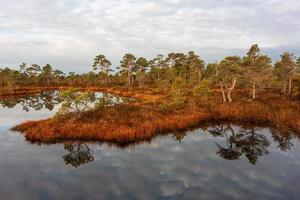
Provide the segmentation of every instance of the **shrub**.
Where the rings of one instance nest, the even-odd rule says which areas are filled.
[[[199,85],[196,86],[193,91],[193,95],[195,99],[195,103],[197,104],[202,103],[204,103],[208,101],[208,97],[212,95],[212,94],[209,90],[209,84],[207,80],[202,80]]]
[[[66,115],[72,113],[76,113],[80,116],[82,113],[90,108],[90,106],[95,100],[96,99],[94,94],[90,92],[79,92],[72,88],[73,89],[70,89],[61,93],[60,96],[60,97],[62,101],[62,105],[58,112],[58,115]]]
[[[180,77],[177,77],[173,83],[172,85],[171,94],[171,101],[173,105],[173,106],[180,107],[184,105],[186,103],[187,99],[187,93],[188,95],[186,88],[187,88],[187,84],[185,80]]]

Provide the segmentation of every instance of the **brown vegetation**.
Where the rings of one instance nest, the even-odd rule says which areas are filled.
[[[31,94],[35,94],[40,93],[46,91],[61,90],[66,88],[67,87],[59,86],[30,86],[32,87],[26,86],[28,87],[21,87],[10,89],[4,88],[0,88],[0,96],[1,98],[5,97],[20,96],[27,96]]]
[[[97,55],[94,60],[92,72],[81,74],[71,73],[67,75],[59,70],[55,70],[48,64],[42,67],[36,64],[29,65],[22,63],[19,70],[6,68],[0,70],[0,86],[7,88],[0,92],[0,97],[11,94],[25,94],[48,90],[47,88],[32,88],[13,90],[17,87],[31,85],[40,86],[67,86],[51,88],[57,90],[63,90],[73,86],[73,90],[66,91],[62,98],[62,107],[55,118],[36,122],[27,122],[14,128],[23,132],[30,141],[53,142],[64,140],[73,140],[77,139],[107,141],[122,143],[135,142],[141,140],[147,140],[155,135],[175,130],[179,130],[195,126],[206,121],[225,120],[244,122],[266,123],[271,125],[300,133],[300,111],[299,107],[300,91],[300,57],[296,57],[290,52],[284,52],[279,60],[274,64],[269,56],[262,54],[258,44],[253,44],[244,56],[227,56],[219,62],[207,64],[193,51],[186,53],[172,52],[165,56],[160,54],[150,60],[142,57],[137,58],[132,54],[128,53],[123,56],[116,73],[111,73],[111,62],[103,55]],[[123,97],[129,97],[141,100],[113,106],[106,104],[105,100],[96,103],[89,91],[100,91]],[[90,109],[88,105],[93,103],[100,106]],[[77,90],[89,90],[80,95]],[[82,105],[86,109],[79,109]]]
[[[160,109],[160,100],[153,104],[153,99],[158,100],[162,95],[156,95],[151,91],[141,91],[132,89],[124,90],[122,93],[119,88],[105,90],[115,94],[139,97],[145,101],[118,105],[111,107],[105,107],[101,109],[93,109],[83,113],[79,118],[71,114],[63,118],[55,118],[44,120],[27,122],[15,127],[14,130],[20,131],[24,132],[27,139],[33,142],[51,143],[72,140],[93,140],[110,142],[122,144],[148,140],[157,135],[198,126],[202,123],[206,122],[222,120],[238,122],[250,122],[267,125],[300,133],[300,107],[299,102],[280,98],[259,99],[255,101],[245,102],[236,102],[229,104],[214,103],[210,100],[195,106],[191,101],[179,108],[165,111]]]

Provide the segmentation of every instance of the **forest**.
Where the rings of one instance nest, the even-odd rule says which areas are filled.
[[[283,52],[277,61],[273,61],[269,56],[262,53],[258,45],[254,43],[244,56],[228,56],[216,63],[207,63],[198,55],[191,51],[187,53],[170,53],[166,55],[159,54],[154,58],[149,60],[143,57],[137,57],[129,53],[125,54],[121,60],[118,68],[112,67],[111,61],[104,55],[97,55],[91,63],[91,72],[80,74],[72,72],[66,74],[48,64],[42,67],[37,64],[30,64],[22,63],[17,70],[10,68],[0,68],[0,96],[22,95],[49,90],[62,90],[61,97],[62,106],[54,117],[46,120],[26,122],[13,128],[26,133],[26,138],[32,141],[49,142],[78,139],[107,141],[121,143],[128,143],[143,140],[148,140],[158,134],[162,134],[171,130],[181,130],[191,128],[208,121],[226,121],[249,122],[260,124],[269,124],[276,127],[300,133],[300,58],[289,52]],[[98,91],[138,100],[111,106],[111,99],[98,100],[93,107],[87,106],[97,100],[92,96],[92,91]]]
[[[287,52],[282,53],[281,58],[274,63],[270,57],[261,53],[257,44],[251,46],[245,57],[235,56],[228,56],[219,62],[205,64],[204,60],[192,51],[186,54],[182,53],[170,53],[166,56],[159,54],[156,58],[149,60],[143,57],[136,58],[132,53],[125,54],[120,62],[120,66],[115,69],[113,69],[110,61],[103,55],[97,55],[93,62],[92,71],[82,74],[76,74],[74,71],[67,74],[58,69],[54,69],[49,63],[42,67],[37,64],[31,64],[21,63],[18,70],[7,67],[0,69],[0,85],[2,89],[12,90],[18,88],[28,86],[67,86],[71,87],[102,86],[137,86],[141,88],[149,86],[164,88],[170,87],[175,81],[188,85],[195,90],[208,89],[216,89],[221,91],[223,101],[232,102],[231,93],[237,89],[242,90],[251,90],[251,98],[255,100],[258,90],[262,92],[269,89],[276,90],[284,95],[295,96],[299,95],[299,83],[300,57],[297,58],[293,53]]]

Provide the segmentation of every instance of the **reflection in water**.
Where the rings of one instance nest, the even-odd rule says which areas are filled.
[[[293,146],[292,140],[293,138],[293,134],[289,131],[284,131],[276,129],[271,129],[272,136],[273,140],[277,142],[278,144],[278,148],[279,148],[283,151],[290,150]]]
[[[176,132],[172,133],[172,135],[175,141],[178,141],[180,144],[186,135],[186,133],[182,131],[174,131]]]
[[[63,101],[60,97],[60,92],[58,91],[47,91],[36,94],[33,94],[29,96],[28,96],[9,98],[0,99],[0,106],[4,108],[13,108],[17,105],[21,105],[23,110],[27,111],[28,113],[31,109],[36,110],[48,109],[46,110],[52,111],[56,105],[60,104]],[[134,101],[134,99],[126,98],[119,97],[104,93],[95,92],[90,94],[92,100],[91,107],[94,105],[103,105],[110,106],[123,103],[129,101]]]
[[[225,159],[232,160],[240,159],[238,158],[244,154],[251,164],[256,164],[258,157],[269,153],[266,149],[270,144],[265,135],[256,132],[260,129],[250,126],[252,127],[244,127],[236,132],[232,127],[230,123],[226,125],[221,125],[217,127],[212,128],[208,130],[213,136],[225,137],[227,146],[225,147],[217,143],[218,149],[217,154],[218,154]]]
[[[40,95],[35,95],[18,99],[0,100],[0,193],[1,199],[160,199],[285,199],[299,199],[300,161],[300,143],[298,137],[289,132],[270,128],[260,128],[256,126],[234,125],[229,123],[217,124],[209,124],[193,131],[183,132],[175,132],[169,135],[160,136],[141,143],[122,144],[106,143],[90,143],[86,141],[75,141],[62,144],[48,145],[38,145],[27,142],[22,134],[13,134],[9,129],[14,125],[26,120],[49,118],[60,106],[57,92],[47,92]],[[96,99],[107,98],[103,104],[112,98],[112,102],[121,103],[125,100],[95,93]]]
[[[255,165],[257,162],[259,157],[270,153],[267,149],[270,145],[270,143],[265,135],[261,132],[261,128],[256,127],[249,125],[245,126],[241,126],[238,128],[234,128],[232,124],[228,123],[209,127],[206,132],[210,134],[215,138],[224,138],[224,140],[220,142],[216,142],[216,153],[222,158],[228,160],[236,160],[240,159],[243,154],[251,164]],[[87,143],[79,142],[74,142],[72,143],[64,143],[64,148],[69,152],[63,158],[66,165],[71,165],[76,168],[83,164],[86,164],[94,161],[93,153],[90,149]],[[292,141],[293,138],[291,133],[287,134],[287,133],[284,134],[279,130],[269,128],[275,143],[277,143],[279,148],[283,151],[289,149],[293,146]],[[140,144],[141,143],[146,143],[151,144],[151,141],[141,141],[143,142],[130,143],[126,144],[110,143],[108,145],[115,148],[124,149],[131,148]],[[172,138],[181,144],[183,140],[187,133],[182,131],[178,131],[171,134]],[[104,143],[99,143],[100,146]]]
[[[23,109],[27,112],[31,111],[30,110],[30,109],[37,110],[46,109],[50,111],[52,111],[55,105],[59,104],[61,101],[59,97],[59,92],[57,91],[45,91],[47,92],[42,92],[34,95],[21,97],[19,98],[10,98],[0,99],[0,105],[4,108],[13,108],[17,105],[21,105]]]
[[[224,135],[225,135],[226,141],[228,143],[227,147],[223,147],[217,143],[217,145],[219,149],[219,151],[217,151],[217,155],[218,154],[225,159],[232,160],[237,160],[242,154],[239,150],[235,145],[236,137],[235,131],[233,129],[229,123],[225,129],[223,125],[221,125],[221,128],[215,128],[215,130],[209,130],[209,132],[213,134],[221,137]],[[229,136],[228,137],[227,131],[229,131],[231,135]]]
[[[229,123],[215,126],[203,127],[202,129],[206,131],[214,137],[217,138],[224,138],[224,141],[216,142],[217,149],[216,153],[221,157],[228,160],[238,160],[243,154],[251,164],[256,164],[259,157],[269,153],[267,149],[270,144],[265,135],[259,132],[259,128],[252,126],[243,126],[237,129],[233,128],[231,124]],[[13,108],[17,105],[21,105],[23,110],[27,112],[31,110],[40,110],[45,109],[52,111],[54,107],[62,102],[59,91],[46,91],[34,95],[17,98],[0,99],[0,106],[6,108]],[[94,157],[87,144],[80,142],[76,142],[74,143],[65,143],[64,148],[69,152],[63,158],[66,164],[76,167],[93,161]],[[127,101],[131,101],[133,100],[110,95],[105,93],[91,93],[94,103],[90,106],[97,105],[104,105],[108,106],[122,103]],[[278,147],[283,151],[289,149],[293,146],[292,142],[293,134],[287,131],[283,133],[282,130],[270,129],[274,142],[278,143]],[[186,135],[186,132],[178,131],[171,134],[175,141],[181,143]],[[111,145],[122,149],[130,147],[134,145],[138,145],[138,143],[120,144],[116,144],[112,143]],[[146,142],[151,143],[151,141],[143,141]]]
[[[83,164],[85,164],[94,161],[94,157],[92,152],[87,144],[79,142],[76,142],[72,143],[65,143],[63,148],[69,152],[65,155],[63,157],[64,160],[66,165],[70,165],[76,168]]]
[[[258,157],[269,153],[266,149],[270,144],[265,136],[256,132],[255,128],[251,128],[245,129],[240,132],[237,136],[236,146],[241,149],[241,152],[245,154],[245,155],[248,159],[250,163],[255,164],[257,161]]]

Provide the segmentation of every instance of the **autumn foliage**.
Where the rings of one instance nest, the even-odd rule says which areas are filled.
[[[163,95],[154,94],[152,90],[144,91],[138,90],[123,90],[124,95],[140,97],[143,101],[134,102],[96,109],[92,109],[85,112],[79,117],[71,114],[62,118],[55,118],[44,120],[27,122],[15,127],[14,130],[20,131],[24,132],[27,139],[34,142],[52,143],[71,140],[84,140],[103,141],[122,144],[148,140],[155,136],[168,133],[176,130],[183,130],[199,126],[202,123],[207,122],[218,121],[249,122],[277,127],[277,128],[300,133],[300,106],[298,102],[285,99],[264,99],[246,102],[242,101],[229,104],[224,104],[208,100],[197,105],[194,104],[191,99],[185,103],[184,107],[169,110],[168,112],[162,112],[160,106],[168,97],[161,98]],[[110,91],[122,95],[122,90],[115,89]]]

